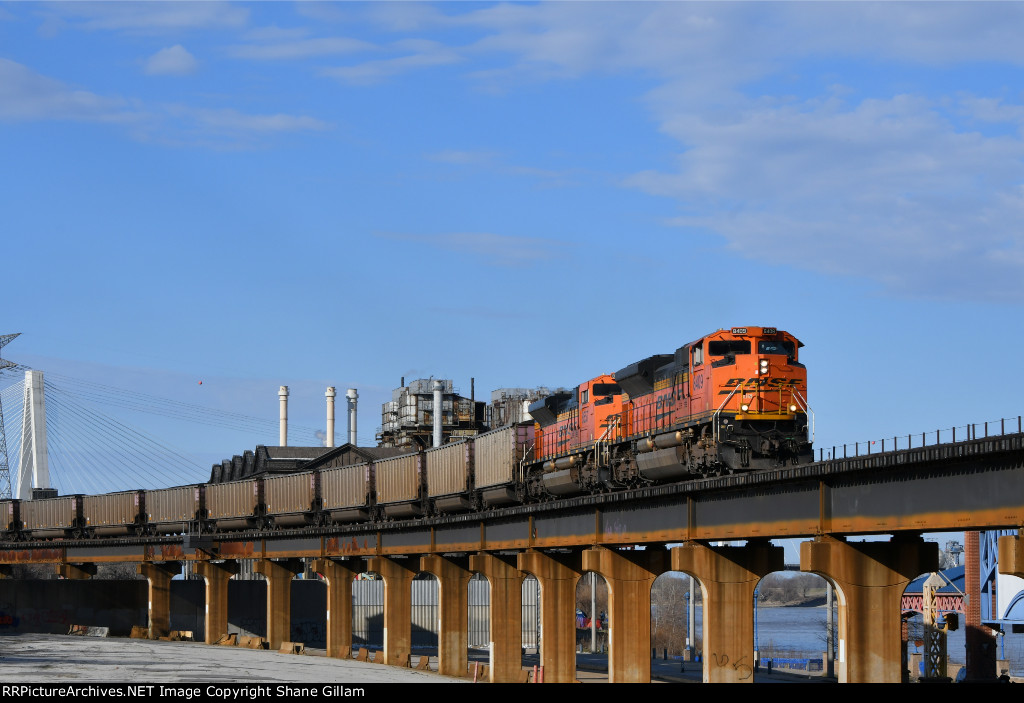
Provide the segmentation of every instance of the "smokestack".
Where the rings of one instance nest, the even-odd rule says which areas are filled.
[[[357,446],[357,402],[358,396],[357,389],[348,388],[346,394],[348,409],[348,442],[354,446]]]
[[[335,403],[336,391],[335,387],[328,387],[325,393],[327,409],[327,414],[326,447],[335,447]]]
[[[433,419],[433,447],[439,447],[442,443],[442,424],[443,392],[444,384],[440,381],[435,380],[433,383],[433,408],[434,412]]]
[[[287,409],[289,390],[287,386],[280,386],[279,390],[280,410],[280,446],[287,446]]]

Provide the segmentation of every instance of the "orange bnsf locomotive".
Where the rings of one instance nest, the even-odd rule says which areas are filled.
[[[453,438],[441,447],[375,450],[347,445],[331,449],[292,472],[238,475],[223,480],[216,467],[210,483],[162,489],[126,491],[98,496],[75,495],[33,500],[0,500],[0,541],[156,536],[168,534],[322,529],[335,525],[421,517],[542,500],[566,495],[609,491],[743,471],[752,471],[812,461],[806,371],[797,354],[801,343],[790,334],[770,327],[736,327],[704,336],[668,354],[652,356],[530,404],[531,421],[508,424],[480,434]]]
[[[572,392],[553,395],[533,403],[529,409],[536,424],[530,495],[561,495],[743,471],[758,470],[811,461],[813,452],[809,436],[806,369],[798,360],[799,340],[790,334],[770,327],[736,327],[711,333],[676,350],[674,354],[655,355],[632,364],[613,374],[604,374],[581,384]]]

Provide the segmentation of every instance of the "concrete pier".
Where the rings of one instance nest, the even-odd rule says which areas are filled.
[[[255,562],[253,571],[264,576],[267,582],[266,615],[266,638],[271,649],[278,650],[284,641],[290,641],[291,603],[291,581],[294,576],[303,571],[303,565],[300,559],[284,559],[280,560],[262,559]]]
[[[703,544],[692,543],[671,549],[671,569],[684,572],[699,580],[703,591],[704,623],[703,679],[710,683],[752,683],[754,679],[753,594],[758,581],[767,574],[784,568],[784,550],[765,542],[752,542],[744,546],[709,547]]]
[[[238,573],[240,567],[236,561],[229,560],[224,562],[200,561],[195,563],[195,572],[205,580],[205,599],[206,605],[204,622],[205,640],[206,644],[212,644],[228,633],[228,582],[233,575]]]
[[[583,551],[582,570],[596,572],[606,579],[609,589],[609,651],[608,662],[610,682],[631,682],[648,683],[651,679],[651,588],[655,579],[670,568],[670,555],[665,549],[653,549],[642,551],[620,551],[601,547]]]
[[[391,665],[408,666],[411,654],[411,581],[419,570],[419,559],[394,559],[386,557],[374,557],[367,560],[367,570],[380,574],[385,584],[384,611],[384,662]]]
[[[471,571],[481,573],[488,579],[490,587],[490,618],[491,658],[489,670],[489,680],[493,683],[522,682],[522,583],[526,575],[517,568],[517,557],[484,553],[470,556],[469,567]]]
[[[328,657],[341,658],[350,658],[352,645],[352,582],[357,572],[346,563],[328,559],[319,559],[312,563],[313,570],[323,576],[327,588],[326,605],[326,653]]]
[[[926,543],[920,537],[906,536],[887,542],[848,542],[829,536],[819,536],[814,541],[801,543],[800,562],[801,570],[817,573],[831,581],[838,591],[838,617],[839,659],[836,663],[836,673],[839,683],[898,683],[902,680],[901,653],[901,598],[908,583],[920,574],[936,571],[938,562],[938,546],[934,543]]]
[[[181,562],[154,563],[146,562],[137,565],[137,573],[145,577],[148,582],[148,622],[149,640],[170,635],[170,584],[173,577],[181,572]]]
[[[439,580],[438,651],[438,672],[445,675],[458,676],[465,675],[468,667],[468,585],[473,573],[468,570],[468,558],[448,558],[437,555],[421,556],[420,565],[421,570],[432,574]]]

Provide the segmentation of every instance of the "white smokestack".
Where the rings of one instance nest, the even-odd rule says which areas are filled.
[[[434,413],[433,418],[433,447],[439,447],[442,443],[442,422],[443,392],[444,384],[440,381],[433,381],[433,409]]]
[[[328,387],[325,393],[327,408],[327,414],[326,447],[335,447],[335,403],[336,391],[335,387]]]
[[[357,389],[349,388],[346,393],[348,414],[348,441],[352,446],[357,446],[357,402],[358,396]]]
[[[287,410],[289,390],[287,386],[280,386],[279,390],[280,410],[280,446],[287,446]]]

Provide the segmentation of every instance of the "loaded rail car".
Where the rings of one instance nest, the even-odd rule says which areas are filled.
[[[147,520],[146,529],[149,534],[180,534],[189,533],[206,518],[205,504],[206,484],[199,484],[162,489],[146,490],[145,505]]]
[[[479,503],[474,493],[474,478],[473,474],[474,444],[473,440],[461,440],[427,450],[423,454],[426,470],[427,494],[437,512],[456,512],[477,508]]]
[[[303,473],[266,477],[263,482],[264,499],[267,518],[277,527],[291,527],[312,525],[319,521],[318,472],[305,472]]]
[[[81,538],[86,536],[82,494],[52,498],[20,501],[20,513],[24,533],[34,539]]]
[[[375,461],[377,503],[382,509],[385,516],[389,518],[410,517],[419,517],[427,514],[426,501],[426,492],[422,451],[410,454]]]
[[[15,499],[0,500],[0,537],[14,541],[19,538],[21,531],[20,506],[20,501]]]
[[[485,507],[505,505],[521,502],[525,499],[525,462],[532,450],[534,439],[533,424],[519,423],[478,435],[473,440],[474,446],[475,484]]]
[[[145,491],[135,490],[124,492],[83,496],[83,513],[86,536],[115,536],[140,535],[145,532],[146,515],[145,510]]]
[[[375,487],[375,469],[373,462],[320,470],[320,490],[321,506],[327,521],[334,523],[362,522],[370,520],[374,513],[376,504]]]
[[[208,484],[206,493],[208,517],[217,531],[247,530],[264,526],[263,478],[251,478],[243,480],[219,484]]]

